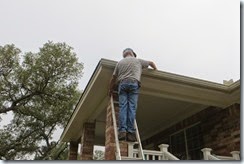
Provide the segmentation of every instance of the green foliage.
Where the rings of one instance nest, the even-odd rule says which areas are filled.
[[[53,141],[53,132],[58,128],[63,128],[66,124],[80,96],[81,92],[77,90],[78,84],[78,80],[82,75],[83,63],[79,63],[75,53],[73,52],[71,47],[64,43],[54,43],[49,41],[49,42],[43,45],[38,53],[28,52],[21,57],[20,54],[21,51],[13,45],[0,46],[0,115],[12,111],[14,116],[10,124],[0,130],[0,159],[7,159],[11,160],[18,159],[26,159],[32,155],[35,159],[66,158],[61,155],[67,148],[57,141]],[[58,152],[61,150],[63,151],[58,155],[50,155],[51,152]],[[23,59],[22,63],[19,59]]]
[[[100,150],[95,150],[93,156],[93,160],[104,160],[104,155],[105,155],[104,151]]]
[[[0,113],[3,113],[9,111],[6,106],[10,106],[10,101],[14,99],[13,96],[18,94],[18,89],[19,87],[16,80],[16,74],[19,68],[20,68],[19,63],[19,55],[21,51],[12,44],[13,45],[10,45],[0,46],[0,96],[1,94],[0,101]]]

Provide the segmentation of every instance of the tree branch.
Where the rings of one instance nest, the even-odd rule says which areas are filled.
[[[20,98],[14,101],[13,102],[11,106],[6,108],[7,107],[4,107],[0,108],[0,115],[2,113],[6,113],[12,110],[13,111],[17,109],[18,108],[16,108],[18,103],[22,101],[30,98],[36,95],[39,95],[43,93],[39,91],[35,91],[37,92],[34,92],[30,94],[23,96]]]

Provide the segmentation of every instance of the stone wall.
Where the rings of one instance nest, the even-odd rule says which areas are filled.
[[[203,136],[204,146],[213,149],[213,154],[221,155],[225,155],[229,156],[231,151],[240,151],[240,106],[239,104],[235,104],[223,110],[222,110],[211,117],[206,118],[204,123],[202,125]]]
[[[92,160],[93,158],[94,141],[95,139],[95,121],[94,123],[90,123],[86,122],[88,123],[84,123],[83,128],[83,133],[81,139],[81,152],[80,159],[83,160]]]
[[[78,150],[78,142],[71,141],[69,147],[69,160],[77,160]]]
[[[213,148],[213,154],[230,156],[230,152],[235,150],[240,151],[240,104],[235,104],[230,106],[225,109],[214,107],[210,107],[184,120],[157,134],[142,142],[144,150],[145,149],[159,150],[158,145],[162,144],[162,143],[170,145],[170,135],[182,129],[192,125],[196,123],[200,122],[202,137],[203,135],[203,147]]]

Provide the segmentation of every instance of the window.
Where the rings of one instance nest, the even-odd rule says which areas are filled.
[[[201,149],[203,145],[203,143],[200,125],[199,123],[195,125],[184,129],[170,136],[170,145],[171,153],[177,157],[182,160],[198,160],[202,159],[202,154]]]

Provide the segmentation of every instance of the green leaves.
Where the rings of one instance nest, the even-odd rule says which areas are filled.
[[[43,45],[37,53],[27,52],[21,58],[20,53],[21,51],[13,45],[0,46],[0,91],[1,95],[0,100],[0,118],[2,113],[8,113],[9,111],[13,111],[14,117],[10,124],[4,127],[4,129],[0,130],[0,156],[1,159],[24,159],[33,154],[36,159],[46,159],[53,148],[58,149],[52,143],[54,142],[52,138],[55,129],[64,127],[66,124],[81,94],[77,89],[79,79],[82,75],[83,63],[78,62],[78,58],[72,48],[65,43],[54,43],[50,41]],[[8,140],[7,144],[1,144],[1,142],[4,142]]]
[[[8,74],[14,69],[18,68],[19,64],[19,56],[18,56],[21,51],[12,44],[10,45],[0,46],[0,74]]]
[[[103,152],[105,151],[99,150],[95,150],[93,156],[93,160],[104,160],[105,153]]]

